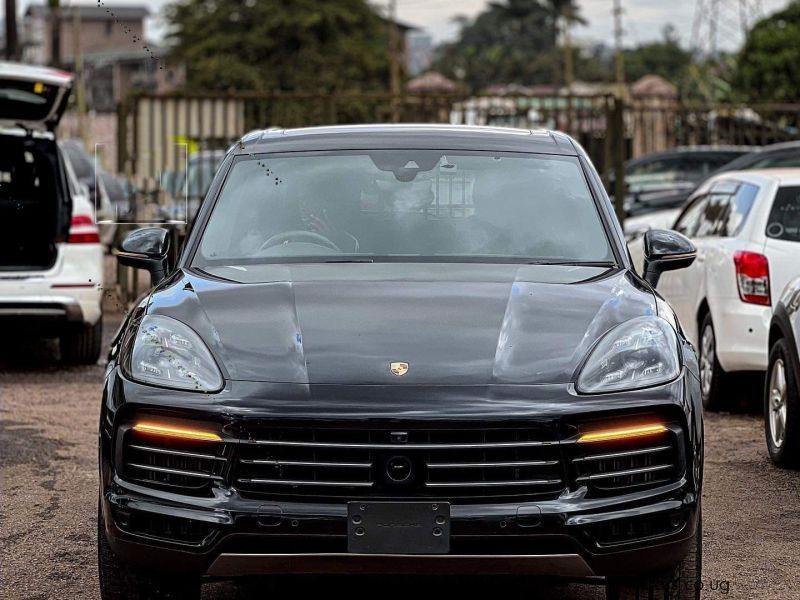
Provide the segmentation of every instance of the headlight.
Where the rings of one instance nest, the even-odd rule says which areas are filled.
[[[142,319],[134,342],[130,365],[130,377],[141,382],[167,387],[206,392],[219,391],[223,385],[222,375],[209,350],[199,336],[190,328],[181,322],[169,317],[158,315],[147,315]]]
[[[652,316],[645,316],[635,318],[616,327],[605,334],[591,352],[578,377],[577,390],[582,393],[597,393],[641,388],[669,382],[677,377],[680,371],[677,337],[674,330],[666,320]]]

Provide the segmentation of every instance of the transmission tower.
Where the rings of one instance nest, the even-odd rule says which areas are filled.
[[[691,46],[694,52],[701,56],[714,58],[719,56],[720,50],[731,50],[740,46],[749,30],[764,14],[763,4],[762,0],[696,0],[692,32]]]

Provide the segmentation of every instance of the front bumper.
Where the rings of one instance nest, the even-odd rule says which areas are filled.
[[[587,502],[556,501],[539,504],[513,505],[453,506],[451,528],[451,553],[446,555],[368,555],[347,553],[347,515],[344,505],[269,504],[269,514],[265,520],[264,504],[231,498],[235,511],[182,506],[162,499],[146,498],[139,493],[142,490],[127,490],[124,494],[107,492],[102,503],[106,523],[106,534],[115,553],[125,561],[172,575],[227,577],[265,575],[266,574],[386,573],[389,574],[532,574],[576,579],[590,576],[628,576],[663,571],[675,565],[687,553],[697,524],[697,495],[686,491],[686,481],[653,495],[605,503],[590,508],[581,505]],[[210,534],[199,546],[172,543],[123,530],[124,524],[135,512],[167,517],[177,523],[182,519],[205,523]],[[633,520],[671,518],[677,524],[673,532],[653,538],[603,548],[597,544],[593,533],[600,524],[624,524]],[[533,521],[520,518],[520,510],[541,515]],[[112,487],[120,493],[124,488],[117,482]]]
[[[368,555],[348,553],[347,501],[258,498],[240,492],[235,484],[215,485],[207,496],[190,496],[131,482],[118,468],[121,444],[114,438],[135,415],[155,413],[236,424],[253,419],[275,421],[275,405],[280,408],[282,418],[331,421],[337,416],[299,402],[291,404],[315,414],[288,414],[287,404],[252,399],[265,393],[241,386],[196,400],[203,405],[180,403],[183,394],[134,384],[112,369],[107,380],[101,424],[101,502],[108,540],[115,553],[126,562],[175,575],[223,578],[281,573],[414,573],[529,574],[571,578],[640,575],[668,570],[687,554],[696,531],[702,475],[702,420],[699,408],[699,387],[695,375],[686,371],[677,381],[660,388],[592,398],[564,397],[565,389],[537,386],[538,401],[505,401],[500,417],[496,401],[481,418],[559,423],[562,419],[615,417],[662,410],[681,422],[685,454],[682,476],[658,487],[607,497],[591,497],[573,487],[555,497],[540,501],[493,501],[451,504],[450,553],[442,555]],[[463,423],[467,415],[447,415],[448,401],[441,401],[436,419]],[[608,542],[611,529],[629,537]],[[379,418],[359,408],[361,420]],[[345,412],[350,409],[340,396],[336,406]],[[181,540],[174,539],[178,531],[186,536]],[[453,401],[452,410],[465,403]]]

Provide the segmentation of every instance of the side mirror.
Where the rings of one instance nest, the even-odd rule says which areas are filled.
[[[164,279],[169,271],[169,251],[170,241],[169,230],[160,228],[151,227],[133,230],[126,236],[114,252],[120,264],[150,271],[153,286],[157,284]]]
[[[693,243],[685,236],[675,231],[656,229],[651,229],[644,234],[644,278],[655,289],[660,277],[663,272],[689,267],[694,261],[696,257],[696,249]]]

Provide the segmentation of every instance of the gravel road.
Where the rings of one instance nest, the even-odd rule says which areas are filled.
[[[56,344],[34,339],[22,344],[7,337],[0,341],[0,599],[49,599],[98,598],[95,537],[97,484],[96,461],[96,436],[103,365],[64,368],[58,364]],[[800,473],[776,470],[767,458],[760,415],[744,412],[740,414],[711,414],[706,417],[706,468],[704,498],[704,598],[731,598],[792,599],[800,597]],[[536,590],[524,589],[521,581],[510,582],[403,578],[393,582],[344,579],[325,580],[325,593],[363,597],[381,587],[411,596],[437,589],[452,597],[474,595],[480,591],[496,595],[500,584],[509,594],[551,598],[604,598],[603,588],[594,585],[534,586]],[[236,599],[236,588],[228,583],[205,585],[204,599]],[[108,339],[119,325],[119,315],[106,318],[105,334]]]

